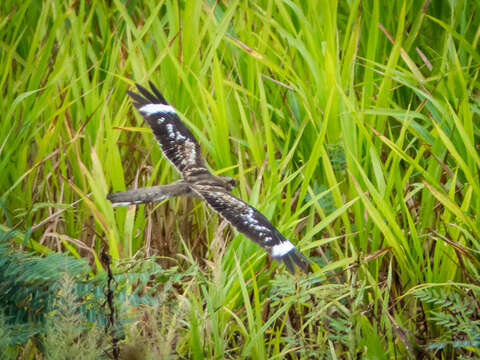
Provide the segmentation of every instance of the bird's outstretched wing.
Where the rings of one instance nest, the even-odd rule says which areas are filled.
[[[140,94],[129,91],[127,92],[133,100],[135,106],[143,116],[152,129],[156,139],[160,145],[163,152],[167,158],[185,178],[185,170],[196,171],[202,173],[209,173],[204,160],[202,156],[200,146],[193,134],[179,118],[174,108],[168,104],[163,96],[150,81],[149,84],[152,92],[137,84]]]
[[[284,238],[280,232],[270,223],[266,217],[257,210],[231,194],[232,185],[227,181],[210,173],[201,154],[200,146],[192,133],[179,118],[174,108],[168,104],[163,96],[150,82],[151,92],[137,84],[139,94],[128,91],[135,105],[151,127],[155,136],[161,147],[164,154],[173,164],[181,174],[184,182],[175,185],[174,190],[180,192],[172,196],[184,195],[191,196],[196,194],[202,198],[216,211],[242,233],[261,246],[273,257],[284,262],[288,270],[293,274],[295,265],[307,272],[309,268],[309,262],[296,248],[291,242]],[[115,199],[120,203],[128,204],[130,194],[123,193],[121,197],[115,198],[113,193],[109,198],[113,203]],[[143,197],[135,197],[135,201],[141,202],[152,201],[152,193]],[[185,183],[193,193],[182,187]],[[142,190],[142,196],[146,194],[145,190]],[[156,191],[155,196],[162,192]],[[123,198],[128,195],[127,201]]]
[[[222,188],[223,187],[202,183],[195,183],[190,185],[192,190],[200,195],[210,206],[239,231],[258,244],[262,247],[274,258],[284,262],[288,270],[294,274],[294,265],[300,267],[303,271],[308,272],[310,266],[307,258],[297,250],[297,248],[280,233],[269,221],[265,216],[253,207],[247,204]]]

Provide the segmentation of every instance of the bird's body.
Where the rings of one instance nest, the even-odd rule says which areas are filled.
[[[288,270],[293,273],[295,264],[307,272],[310,263],[269,221],[266,217],[253,207],[231,194],[234,184],[231,178],[216,176],[209,171],[202,156],[200,146],[193,134],[179,118],[174,108],[168,104],[162,94],[150,82],[151,92],[137,84],[140,94],[127,91],[133,100],[136,107],[150,126],[165,156],[176,168],[181,174],[183,179],[172,184],[152,188],[138,189],[119,193],[109,194],[108,198],[113,204],[128,205],[163,200],[170,197],[183,195],[201,198],[215,211],[242,233],[265,249],[271,256],[284,262]]]

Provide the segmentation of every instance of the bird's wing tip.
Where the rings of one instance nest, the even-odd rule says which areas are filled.
[[[310,262],[302,253],[295,248],[294,248],[284,255],[277,258],[282,261],[283,261],[289,272],[293,274],[295,273],[295,265],[303,271],[303,272],[308,273],[311,271],[311,267]]]

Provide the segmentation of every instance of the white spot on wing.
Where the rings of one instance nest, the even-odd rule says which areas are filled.
[[[142,114],[151,115],[159,113],[175,113],[175,109],[171,106],[167,104],[147,104],[140,108],[139,110]]]
[[[244,220],[248,226],[252,227],[254,229],[262,235],[262,236],[270,233],[272,231],[267,227],[263,226],[255,217],[255,212],[253,208],[249,207],[248,206],[246,215]],[[271,236],[267,236],[262,238],[263,242],[268,242],[272,239]],[[244,206],[241,202],[242,207]]]
[[[174,128],[173,130],[173,125],[170,123],[166,125],[166,127],[168,134],[169,138],[174,139],[175,137]]]
[[[188,159],[185,159],[186,162],[190,164],[195,164],[196,160],[196,155],[197,157],[195,146],[196,145],[192,142],[190,141],[185,144],[187,149]]]
[[[178,141],[183,141],[187,139],[184,135],[182,135],[180,131],[175,130],[173,125],[172,123],[168,123],[166,126],[167,132],[170,139]]]
[[[271,255],[274,257],[282,257],[296,247],[290,242],[288,241],[284,241],[280,243],[271,247]]]
[[[176,140],[178,141],[182,141],[186,140],[186,137],[181,134],[182,133],[178,132],[176,134]]]

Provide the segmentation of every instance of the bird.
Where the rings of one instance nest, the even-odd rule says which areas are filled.
[[[297,267],[307,273],[310,268],[310,262],[295,246],[280,233],[262,213],[231,193],[235,185],[235,181],[231,177],[217,176],[211,173],[202,155],[200,145],[189,128],[182,122],[173,106],[168,103],[158,89],[149,81],[150,91],[136,83],[138,93],[127,90],[127,94],[131,97],[133,103],[150,127],[164,155],[180,173],[182,179],[170,184],[112,193],[107,196],[114,206],[123,206],[164,200],[176,196],[186,196],[199,198],[203,200],[217,213],[240,232],[263,248],[271,256],[278,261],[283,262],[290,273],[294,274]]]

